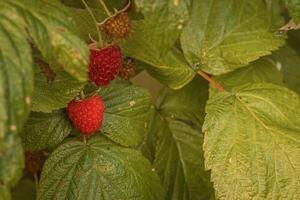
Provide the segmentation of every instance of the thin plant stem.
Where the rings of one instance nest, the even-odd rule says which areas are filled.
[[[220,92],[224,92],[225,90],[218,82],[212,79],[209,75],[204,72],[200,70],[197,72],[197,73],[206,80],[215,88]]]
[[[38,191],[39,187],[38,173],[37,175],[36,171],[33,175],[35,184],[36,191]]]
[[[103,39],[102,41],[102,36],[100,30],[98,26],[98,23],[95,17],[95,16],[85,1],[86,0],[82,0],[82,2],[88,11],[93,20],[94,24],[95,24],[98,36],[98,42],[97,46],[100,48],[104,46]]]
[[[104,1],[103,0],[99,0],[100,4],[101,4],[105,11],[109,18],[110,16],[111,18],[112,14],[107,7]]]

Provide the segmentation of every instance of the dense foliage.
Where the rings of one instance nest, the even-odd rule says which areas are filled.
[[[129,2],[125,0],[105,1],[108,11],[101,0],[0,0],[0,200],[52,199],[157,200],[244,199],[300,199],[300,31],[300,0],[136,0]],[[113,43],[120,47],[123,58],[123,72],[106,86],[97,86],[89,80],[89,44],[98,37],[106,43]],[[66,111],[67,104],[74,99],[83,98],[84,94],[99,95],[105,104],[104,118],[101,127],[91,136],[84,138],[71,122]],[[129,79],[145,70],[164,86],[155,99],[147,89],[132,83]],[[123,15],[118,15],[117,22],[122,29],[115,26],[108,16],[118,10]],[[98,33],[94,25],[97,20]]]

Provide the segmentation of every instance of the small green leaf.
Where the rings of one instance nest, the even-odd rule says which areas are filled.
[[[221,1],[207,0],[205,1],[193,1],[193,8],[190,22],[184,30],[181,38],[181,42],[183,50],[187,59],[192,66],[200,66],[201,69],[211,74],[216,75],[223,74],[244,66],[260,57],[271,53],[272,50],[275,50],[284,43],[284,37],[274,33],[270,32],[271,23],[266,4],[261,0],[223,0]]]
[[[51,113],[42,113],[32,112],[27,122],[26,122],[24,130],[22,134],[22,141],[25,151],[35,151],[53,147],[63,141],[64,138],[69,135],[72,129],[72,126],[64,111],[58,110],[60,111],[54,111]]]
[[[41,0],[26,0],[20,1],[16,0],[12,0],[8,2],[16,8],[18,12],[25,20],[28,31],[34,42],[49,64],[58,64],[71,75],[80,81],[84,81],[87,80],[88,50],[87,45],[74,34],[71,31],[75,29],[71,20],[67,13],[68,10],[62,4],[57,1]]]
[[[272,83],[280,85],[283,85],[283,77],[279,70],[277,69],[276,64],[274,61],[267,57],[265,57],[253,62],[252,62],[248,65],[247,66],[226,74],[217,76],[214,76],[214,79],[218,82],[224,87],[226,91],[231,91],[234,87],[248,83]],[[214,95],[219,92],[215,89],[216,88],[210,87],[210,88],[210,96]]]
[[[297,94],[283,87],[271,84],[263,83],[251,84],[247,84],[239,87],[233,88],[231,93],[227,92],[218,94],[214,96],[208,102],[206,108],[207,113],[203,129],[205,133],[204,141],[205,161],[205,165],[206,169],[211,170],[211,179],[214,183],[217,199],[299,199],[300,195],[299,187],[300,173],[300,100]]]
[[[297,51],[292,48],[288,45],[285,45],[277,51],[274,52],[270,57],[276,64],[278,68],[279,68],[283,75],[284,83],[286,83],[290,89],[291,89],[300,94],[300,56],[297,52]]]
[[[103,99],[105,103],[105,109],[104,120],[103,125],[101,131],[105,132],[107,137],[116,142],[126,146],[137,146],[141,143],[144,138],[146,131],[146,126],[148,122],[149,118],[149,114],[151,103],[151,97],[149,93],[144,89],[140,87],[131,84],[125,81],[120,81],[116,80],[107,87],[100,91],[100,95]]]
[[[288,10],[290,16],[291,16],[295,23],[300,23],[300,1],[298,0],[284,0],[284,2]]]
[[[33,95],[32,106],[31,110],[38,112],[51,112],[51,111],[66,107],[69,102],[83,89],[84,83],[77,80],[67,73],[60,67],[52,67],[50,68],[48,64],[43,62],[44,61],[39,60],[39,65],[35,65],[34,70],[35,74],[34,78],[35,82],[35,89]]]
[[[167,85],[172,88],[177,89],[181,88],[192,80],[195,74],[194,72],[186,62],[183,55],[179,50],[172,48],[187,20],[187,7],[185,1],[180,1],[176,7],[173,1],[165,1],[161,0],[151,1],[142,1],[140,0],[136,2],[138,9],[141,9],[145,19],[137,21],[133,21],[133,30],[129,35],[127,39],[121,42],[121,47],[125,54],[136,59],[149,64],[147,71],[162,83]]]
[[[37,199],[45,200],[50,199],[76,199],[80,200],[93,199],[114,200],[118,199],[127,200],[164,200],[164,193],[160,183],[159,179],[155,173],[151,171],[151,167],[148,161],[140,155],[140,153],[131,149],[121,147],[101,137],[95,136],[90,138],[87,145],[80,141],[70,141],[57,148],[51,155],[46,162],[43,168]]]

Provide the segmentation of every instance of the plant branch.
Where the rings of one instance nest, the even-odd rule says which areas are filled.
[[[200,70],[197,72],[197,73],[206,80],[215,88],[220,92],[224,92],[225,90],[218,82],[212,79],[209,75],[204,72]]]
[[[107,7],[103,0],[99,0],[100,3],[104,9],[106,13],[109,17],[114,16],[112,14]]]
[[[103,47],[104,46],[101,33],[99,27],[98,28],[98,23],[95,17],[95,16],[85,1],[86,0],[82,0],[82,2],[88,11],[93,20],[94,24],[95,24],[98,36],[98,42],[97,46],[99,47]]]

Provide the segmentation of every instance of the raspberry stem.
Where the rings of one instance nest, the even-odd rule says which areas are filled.
[[[82,4],[83,3],[85,7],[88,11],[93,20],[94,24],[95,24],[98,36],[98,41],[97,46],[100,48],[102,48],[104,45],[102,38],[102,36],[100,30],[98,26],[98,23],[95,17],[95,16],[85,1],[86,0],[82,0]]]
[[[83,140],[84,144],[87,144],[87,139],[88,139],[86,135],[83,135]]]
[[[104,1],[103,0],[99,0],[100,4],[101,4],[105,11],[108,16],[109,17],[114,16],[112,14],[107,7]]]
[[[209,75],[204,72],[200,70],[197,72],[197,73],[206,80],[215,88],[220,92],[224,92],[225,90],[218,82],[212,79]]]
[[[84,91],[82,90],[81,89],[80,94],[81,99],[84,99],[85,97]]]

